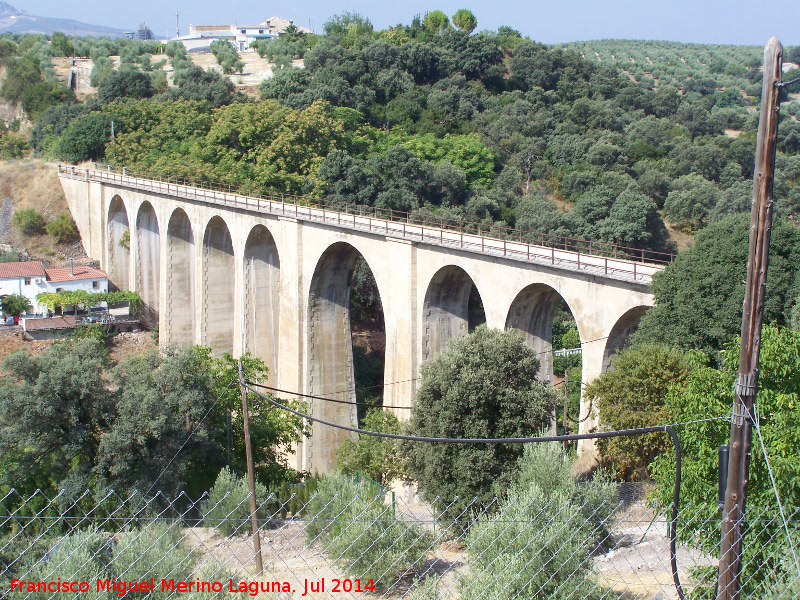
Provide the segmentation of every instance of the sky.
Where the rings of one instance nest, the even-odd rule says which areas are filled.
[[[175,34],[175,12],[179,11],[181,34],[188,33],[188,24],[255,24],[273,16],[281,16],[321,33],[323,24],[331,15],[347,11],[358,13],[369,18],[377,29],[411,21],[414,15],[438,9],[451,16],[458,8],[470,8],[478,19],[478,29],[495,29],[501,25],[509,25],[538,41],[551,43],[610,38],[667,40],[680,42],[764,45],[773,34],[785,45],[800,45],[800,3],[796,0],[778,0],[763,4],[741,0],[664,0],[657,2],[646,0],[582,0],[562,1],[499,0],[468,3],[464,0],[440,0],[434,3],[411,0],[400,2],[375,3],[364,0],[296,0],[284,3],[268,3],[251,0],[214,1],[208,0],[84,0],[68,3],[61,0],[7,0],[10,4],[39,16],[69,18],[93,24],[131,30],[146,21],[158,37]]]

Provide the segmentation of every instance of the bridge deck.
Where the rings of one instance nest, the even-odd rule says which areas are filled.
[[[665,265],[592,254],[488,236],[410,222],[355,214],[282,201],[280,194],[268,199],[219,190],[215,190],[118,173],[59,165],[58,172],[60,177],[109,184],[144,192],[155,193],[171,197],[248,210],[264,214],[284,216],[306,221],[328,224],[345,229],[378,234],[425,244],[462,249],[466,251],[518,261],[546,265],[612,279],[649,283],[654,274],[664,269]]]

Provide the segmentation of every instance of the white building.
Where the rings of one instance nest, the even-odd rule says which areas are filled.
[[[105,271],[81,265],[72,265],[64,267],[44,268],[40,261],[27,261],[26,262],[0,263],[0,296],[11,294],[17,294],[27,297],[37,313],[47,313],[47,307],[39,305],[36,300],[37,294],[44,292],[52,292],[84,290],[90,293],[108,292],[108,277]]]
[[[289,25],[295,25],[300,32],[308,34],[314,32],[310,29],[297,25],[291,20],[284,19],[280,17],[273,17],[255,25],[203,25],[197,26],[191,25],[189,34],[175,38],[183,43],[187,51],[204,49],[208,49],[213,41],[224,40],[232,44],[238,52],[250,51],[252,42],[277,38]]]

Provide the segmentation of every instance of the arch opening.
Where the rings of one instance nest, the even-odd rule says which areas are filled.
[[[119,195],[115,195],[109,206],[107,229],[108,251],[109,260],[108,267],[109,287],[113,290],[129,290],[130,258],[130,232],[128,216],[124,203]]]
[[[441,268],[431,279],[426,292],[423,308],[423,360],[429,360],[448,347],[451,339],[465,336],[481,324],[487,322],[480,294],[471,277],[460,267],[451,265]]]
[[[136,223],[137,245],[137,290],[142,300],[143,305],[140,311],[140,318],[150,327],[158,324],[159,314],[160,272],[160,231],[155,210],[149,202],[144,202],[140,207]]]
[[[167,231],[167,304],[165,308],[167,325],[165,335],[166,342],[193,346],[195,338],[195,245],[191,222],[183,209],[176,209],[170,218]]]
[[[277,386],[279,382],[277,377],[280,307],[280,262],[275,241],[268,229],[262,225],[258,225],[250,231],[244,250],[243,305],[244,323],[244,350],[263,360],[269,370],[268,377],[269,384]]]
[[[553,288],[545,284],[532,284],[521,290],[512,303],[506,321],[506,329],[513,329],[522,334],[526,344],[537,352],[540,364],[539,376],[542,381],[553,383],[556,373],[561,380],[566,372],[573,372],[569,379],[580,382],[581,358],[580,353],[556,357],[552,351],[556,350],[580,348],[581,341],[574,318],[568,306],[560,294]]]
[[[217,356],[233,352],[235,300],[235,266],[232,239],[229,229],[223,219],[215,216],[209,221],[204,235],[202,251],[203,284],[202,297],[202,343],[212,349],[212,355]]]
[[[622,349],[623,350],[630,345],[630,337],[636,330],[642,317],[649,307],[645,306],[639,306],[629,310],[620,317],[615,324],[606,342],[603,358],[602,372],[609,371],[612,367],[612,363]]]
[[[357,374],[360,386],[367,377],[383,382],[385,336],[382,305],[372,272],[359,251],[349,244],[338,242],[329,247],[318,261],[310,286],[308,314],[309,321],[308,334],[309,363],[308,380],[309,394],[351,402],[365,399],[370,396],[356,392]],[[308,458],[312,471],[325,472],[333,468],[336,449],[349,433],[313,423]],[[310,404],[311,414],[322,419],[350,426],[357,426],[360,412],[354,404],[341,404],[311,399]],[[377,395],[378,400],[381,396],[379,387]]]

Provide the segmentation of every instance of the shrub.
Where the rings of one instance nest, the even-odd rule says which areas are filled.
[[[358,439],[346,438],[339,448],[336,453],[336,466],[343,474],[352,476],[360,472],[382,485],[387,485],[404,474],[403,457],[397,440],[365,435],[360,435]],[[392,433],[396,434],[400,432],[400,423],[396,416],[392,413],[379,408],[374,408],[367,411],[363,424],[363,429],[384,433]]]
[[[499,510],[494,514],[484,513],[471,528],[466,538],[467,551],[472,559],[469,574],[459,582],[462,599],[493,598],[499,600],[518,598],[599,598],[604,592],[592,578],[591,552],[607,535],[604,525],[615,509],[613,500],[615,488],[601,477],[579,486],[571,474],[572,463],[557,444],[528,445],[520,462],[520,477],[501,502]]]
[[[69,212],[64,211],[55,219],[46,224],[46,232],[53,237],[58,244],[66,244],[74,242],[80,239],[80,235],[74,222]]]
[[[0,251],[0,263],[17,262],[19,261],[19,254],[14,251],[4,252]]]
[[[220,472],[203,507],[203,517],[205,525],[214,527],[224,535],[229,536],[249,532],[251,515],[249,498],[250,494],[246,476],[238,477],[226,466]],[[262,518],[266,517],[264,503],[267,496],[266,488],[256,481],[257,517]]]
[[[11,222],[24,234],[29,235],[37,235],[44,234],[46,230],[46,224],[43,215],[34,209],[26,209],[24,210],[15,212]]]
[[[30,150],[30,148],[26,140],[22,136],[7,134],[9,135],[0,135],[0,159],[7,160],[21,159],[27,156]]]
[[[372,579],[375,586],[387,588],[407,573],[421,570],[425,563],[426,553],[432,542],[429,534],[416,525],[397,518],[393,513],[393,507],[384,505],[382,496],[371,497],[367,488],[342,475],[326,475],[320,480],[316,495],[312,498],[306,508],[307,519],[305,533],[309,542],[319,541],[334,560],[351,574],[365,582]]]
[[[197,555],[185,547],[180,523],[170,525],[157,521],[144,526],[142,529],[128,528],[113,536],[94,530],[76,532],[57,540],[47,552],[48,559],[39,562],[28,571],[24,579],[35,581],[85,581],[90,583],[90,591],[81,593],[80,597],[89,600],[106,598],[110,595],[104,591],[98,592],[94,581],[114,578],[118,581],[147,581],[151,578],[187,580],[193,573]],[[25,598],[38,600],[52,597],[52,593],[38,593],[16,592],[9,595],[13,600]],[[155,599],[173,597],[170,591],[162,592],[159,584],[148,597]]]

